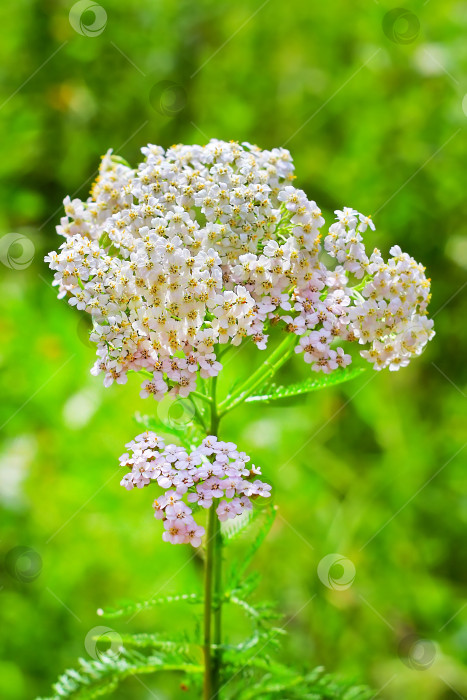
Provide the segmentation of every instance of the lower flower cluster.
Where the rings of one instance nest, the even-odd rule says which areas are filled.
[[[214,501],[218,500],[216,512],[220,521],[234,518],[251,509],[253,499],[270,497],[271,486],[256,478],[262,471],[253,465],[247,466],[250,458],[246,453],[238,451],[235,443],[219,441],[215,436],[207,436],[198,447],[189,452],[183,447],[172,444],[166,446],[163,439],[149,431],[138,436],[125,446],[130,451],[120,457],[120,465],[132,468],[123,478],[120,484],[128,490],[144,487],[155,481],[164,493],[154,501],[155,517],[163,521],[165,529],[162,540],[175,544],[189,543],[198,548],[206,530],[193,519],[193,510],[199,507],[209,509]]]

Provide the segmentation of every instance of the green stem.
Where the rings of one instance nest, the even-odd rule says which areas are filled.
[[[215,510],[215,504],[213,503],[208,512],[208,522],[206,536],[205,582],[204,587],[204,636],[203,643],[205,667],[204,670],[204,683],[203,696],[204,700],[211,700],[214,692],[213,679],[214,674],[212,653],[211,630],[213,582],[214,547],[215,535],[215,526],[217,518]]]
[[[370,275],[365,275],[363,279],[360,282],[360,283],[351,288],[351,291],[356,292],[354,291],[359,291],[363,290],[368,283],[371,278]]]
[[[293,354],[294,348],[298,341],[298,336],[290,333],[285,338],[258,369],[237,389],[219,405],[220,416],[223,416],[244,401],[256,391],[267,379],[272,377],[277,371],[289,358]]]
[[[220,522],[216,514],[215,523],[216,521],[214,548],[214,599],[215,603],[214,612],[214,641],[213,676],[213,683],[214,691],[213,698],[219,698],[220,673],[222,662],[222,606],[223,600],[222,577],[222,538]]]
[[[218,409],[216,397],[217,397],[217,377],[213,377],[211,381],[211,425],[210,429],[211,431],[211,435],[217,436],[218,429],[221,417],[219,414]]]
[[[222,584],[222,538],[219,520],[216,513],[216,505],[214,501],[209,510],[206,538],[205,580],[204,591],[204,647],[205,666],[203,699],[208,700],[218,700],[219,696],[220,673],[222,661],[221,654],[222,632],[222,601],[223,597]],[[221,417],[218,412],[216,402],[217,380],[214,376],[211,382],[211,415],[210,434],[217,436]]]
[[[196,391],[191,391],[189,396],[194,396],[199,398],[201,400],[209,404],[211,404],[212,400],[210,397],[200,392]]]
[[[205,432],[207,430],[205,422],[202,414],[196,403],[196,401],[190,395],[190,399],[193,407],[196,418],[198,422]]]

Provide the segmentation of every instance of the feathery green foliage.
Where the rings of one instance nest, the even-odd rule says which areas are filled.
[[[187,424],[183,420],[178,424],[176,418],[170,418],[170,415],[163,419],[156,416],[150,416],[136,413],[134,417],[136,423],[144,429],[156,432],[163,435],[166,434],[173,436],[185,447],[189,449],[198,444],[204,435],[198,423],[190,420]],[[190,412],[191,401],[187,399],[175,402],[179,405],[180,410]]]
[[[261,390],[267,393],[252,396],[246,399],[246,402],[263,402],[268,403],[282,399],[287,399],[301,394],[305,394],[347,382],[361,375],[368,368],[362,367],[351,367],[338,370],[329,374],[322,374],[305,380],[301,382],[290,384],[286,386],[278,386],[274,384],[267,385]]]
[[[251,627],[250,635],[237,645],[225,643],[219,648],[222,654],[221,685],[221,697],[226,700],[248,700],[259,696],[264,700],[287,696],[288,700],[307,698],[311,700],[365,700],[370,697],[369,691],[334,679],[318,669],[310,673],[295,671],[279,663],[273,656],[279,648],[280,638],[286,634],[285,628],[273,625],[279,616],[270,602],[250,602],[249,598],[256,588],[259,578],[257,574],[245,574],[248,565],[273,524],[276,510],[272,505],[267,507],[250,513],[238,523],[223,523],[222,536],[226,544],[239,540],[246,546],[241,562],[233,562],[226,578],[226,589],[222,596],[222,604],[233,605],[243,612]],[[133,675],[172,671],[179,673],[193,684],[198,685],[204,668],[200,663],[202,642],[189,633],[167,640],[156,634],[125,634],[118,635],[121,646],[116,652],[99,653],[99,659],[91,661],[80,659],[78,670],[67,670],[52,687],[56,694],[45,700],[73,699],[89,700],[110,694],[127,678]],[[132,615],[159,606],[184,603],[199,605],[203,603],[203,596],[192,594],[155,597],[146,601],[124,603],[119,608],[98,611],[100,616],[109,619]]]
[[[372,696],[371,690],[362,686],[355,686],[325,673],[321,667],[306,674],[260,656],[257,651],[249,655],[248,650],[226,647],[224,651],[225,670],[222,680],[221,694],[227,700],[251,700],[260,696],[262,700],[287,697],[287,700],[369,700]],[[169,672],[179,673],[186,683],[190,682],[198,686],[203,666],[180,658],[180,654],[142,653],[130,651],[125,647],[115,656],[102,654],[99,660],[90,661],[80,658],[78,670],[68,669],[53,686],[53,695],[37,700],[88,700],[109,695],[129,676]]]
[[[88,700],[107,695],[116,689],[120,682],[131,675],[146,674],[168,671],[181,673],[185,677],[193,674],[198,675],[202,674],[203,667],[185,660],[179,652],[153,653],[146,655],[134,650],[129,651],[124,647],[116,654],[100,654],[100,659],[91,661],[79,658],[79,670],[67,670],[53,686],[54,695],[42,700],[60,700],[64,698]]]
[[[163,605],[168,605],[178,603],[203,604],[203,596],[193,593],[189,594],[174,595],[162,596],[158,596],[148,600],[139,602],[122,602],[119,608],[115,609],[108,609],[99,611],[100,616],[109,619],[116,618],[129,615],[133,615],[143,610],[151,609],[151,608]]]

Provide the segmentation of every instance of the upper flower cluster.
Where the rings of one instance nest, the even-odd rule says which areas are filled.
[[[163,440],[151,431],[138,436],[126,446],[132,454],[126,453],[120,457],[120,465],[132,468],[122,479],[121,483],[128,491],[135,487],[142,488],[154,481],[166,492],[154,501],[155,517],[164,521],[163,539],[174,544],[190,543],[197,548],[206,530],[193,519],[192,510],[183,500],[185,495],[188,503],[209,509],[215,499],[219,501],[215,511],[221,521],[234,518],[252,507],[251,499],[270,496],[271,486],[255,478],[262,473],[257,466],[246,467],[251,458],[239,450],[234,443],[220,441],[214,436],[207,436],[200,445],[188,453],[185,448],[172,444],[166,446]]]
[[[142,395],[160,399],[167,391],[186,396],[195,388],[198,371],[203,377],[216,376],[222,367],[214,352],[217,344],[239,344],[249,336],[260,349],[265,349],[272,324],[301,337],[297,348],[314,370],[328,372],[351,361],[340,343],[357,340],[364,347],[361,354],[378,368],[396,369],[421,352],[434,331],[425,314],[430,295],[424,268],[395,246],[387,263],[377,249],[368,257],[361,237],[367,228],[375,229],[371,219],[351,209],[336,212],[337,219],[324,239],[324,248],[338,263],[330,270],[321,259],[320,231],[325,221],[317,204],[290,184],[294,177],[290,153],[283,149],[261,150],[253,145],[212,141],[204,147],[179,145],[166,150],[152,144],[142,149],[145,159],[135,170],[108,153],[103,159],[90,197],[85,201],[65,199],[65,215],[57,229],[66,239],[59,251],[46,256],[62,296],[68,295],[69,303],[91,314],[98,358],[92,372],[105,374],[104,384],[125,383],[128,370],[148,369],[153,377],[143,383]]]

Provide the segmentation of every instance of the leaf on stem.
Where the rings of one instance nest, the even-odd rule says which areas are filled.
[[[274,521],[276,513],[276,507],[269,503],[266,508],[255,508],[251,511],[248,511],[249,517],[241,522],[237,526],[236,522],[237,518],[222,524],[221,531],[224,541],[228,543],[233,540],[241,537],[245,547],[242,552],[242,556],[241,561],[237,561],[232,565],[229,580],[229,586],[236,589],[242,581],[242,578],[254,555],[266,537],[270,530]]]
[[[276,400],[285,399],[298,395],[308,393],[340,384],[351,380],[359,376],[367,369],[363,367],[339,369],[329,374],[322,374],[308,379],[298,383],[291,384],[287,386],[277,386],[273,384],[266,388],[262,388],[268,392],[264,394],[252,396],[246,399],[246,402],[262,402],[269,403]]]
[[[82,700],[89,700],[109,694],[115,690],[120,682],[129,676],[166,671],[180,672],[188,676],[203,674],[203,666],[181,660],[177,654],[171,653],[165,653],[145,655],[135,651],[130,651],[122,647],[116,654],[105,653],[99,654],[99,659],[95,660],[79,659],[79,668],[66,670],[53,686],[54,695],[45,700],[59,700],[65,698],[74,698]]]
[[[191,594],[173,595],[153,598],[146,601],[122,603],[120,608],[103,610],[99,611],[99,615],[108,619],[115,618],[136,613],[148,609],[162,605],[177,603],[203,604],[203,597],[195,593]]]
[[[150,633],[141,633],[137,634],[121,634],[120,638],[123,644],[126,648],[145,649],[153,649],[169,652],[175,652],[181,656],[185,656],[188,660],[192,644],[187,639],[177,640],[163,640],[159,635]]]
[[[308,672],[299,671],[276,661],[261,659],[254,655],[247,662],[247,666],[236,670],[236,659],[232,665],[232,681],[235,677],[240,687],[236,689],[235,700],[254,700],[259,697],[271,699],[287,697],[287,700],[302,700],[306,698],[314,700],[367,700],[375,695],[368,687],[356,686],[325,673],[321,667]],[[255,671],[264,674],[258,678],[250,678],[248,683],[244,683],[247,672],[253,675]]]
[[[193,422],[177,424],[175,420],[170,419],[163,421],[155,416],[142,415],[138,411],[134,416],[135,421],[146,430],[153,431],[159,434],[167,434],[176,436],[182,445],[190,450],[194,444],[198,444],[200,440],[205,434],[200,429],[198,425]]]

